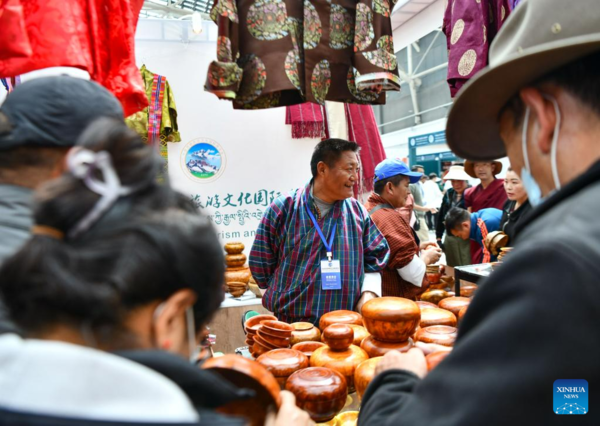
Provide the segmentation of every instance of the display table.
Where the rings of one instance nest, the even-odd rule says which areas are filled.
[[[460,284],[461,280],[477,284],[480,279],[488,277],[493,270],[492,264],[487,263],[485,264],[480,264],[460,266],[453,268],[454,272],[455,286],[455,295],[460,297]]]
[[[222,303],[220,308],[215,315],[209,326],[211,334],[216,334],[216,343],[213,347],[213,352],[234,353],[236,348],[244,346],[245,336],[242,325],[242,315],[249,310],[254,310],[262,314],[269,314],[271,313],[262,306],[262,299],[255,296],[251,291],[247,291],[241,298],[236,299],[227,294],[225,299]]]

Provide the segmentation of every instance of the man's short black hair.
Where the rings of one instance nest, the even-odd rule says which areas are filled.
[[[446,229],[448,235],[452,235],[452,230],[460,229],[460,224],[466,221],[470,221],[470,213],[466,210],[462,208],[458,207],[454,207],[449,211],[445,217],[445,221]]]
[[[416,164],[418,165],[414,165],[411,167],[411,171],[413,172],[417,172],[419,168],[424,170],[424,166],[422,165]]]
[[[406,176],[398,174],[399,175],[392,176],[386,179],[385,179],[375,182],[374,187],[374,192],[379,195],[381,195],[385,187],[385,185],[389,182],[391,182],[394,187],[398,186],[403,179],[403,178],[407,178]]]
[[[329,167],[333,167],[340,158],[343,152],[350,151],[356,153],[360,150],[358,143],[340,139],[327,139],[318,143],[315,148],[311,160],[311,170],[313,178],[317,176],[318,173],[317,168],[318,163],[322,161]]]
[[[551,71],[536,81],[526,86],[539,86],[546,83],[554,84],[564,89],[575,97],[599,116],[600,116],[600,78],[598,78],[598,69],[600,69],[600,51],[597,52],[563,66],[555,70]],[[518,93],[501,109],[500,116],[507,109],[511,110],[514,116],[513,127],[519,128],[524,118],[526,107]]]

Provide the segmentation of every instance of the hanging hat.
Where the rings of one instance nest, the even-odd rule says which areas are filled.
[[[505,157],[506,151],[499,134],[499,114],[504,105],[523,88],[552,71],[600,50],[600,5],[598,0],[528,0],[522,2],[509,17],[491,45],[488,66],[475,75],[459,92],[450,111],[447,124],[446,137],[451,150],[459,157],[482,161]]]
[[[478,161],[475,161],[465,160],[464,170],[467,174],[473,178],[478,179],[478,178],[474,170],[474,164]],[[502,170],[503,168],[503,164],[499,161],[481,161],[484,162],[489,162],[495,165],[494,176],[499,174]]]
[[[457,180],[468,181],[471,177],[465,172],[464,167],[460,166],[451,166],[449,169],[448,173],[444,176],[443,180]]]

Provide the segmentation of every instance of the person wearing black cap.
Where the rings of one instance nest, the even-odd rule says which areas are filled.
[[[32,217],[32,205],[33,191],[47,181],[60,175],[64,168],[64,158],[68,150],[75,145],[77,140],[83,131],[92,121],[102,116],[123,119],[123,110],[118,100],[103,87],[94,82],[68,76],[54,76],[35,79],[17,86],[0,107],[0,265],[21,247],[30,236],[30,230],[33,224]],[[2,305],[0,300],[0,332],[14,329],[4,318]]]
[[[528,0],[522,2],[508,18],[491,46],[489,65],[472,78],[460,91],[449,113],[446,134],[449,147],[458,156],[476,161],[488,161],[508,155],[511,165],[521,177],[533,209],[517,226],[514,249],[479,287],[460,324],[454,348],[446,358],[429,373],[424,352],[414,348],[403,354],[393,351],[387,353],[377,367],[379,374],[370,384],[362,400],[358,425],[445,425],[449,426],[562,425],[600,425],[600,383],[598,326],[600,291],[600,223],[597,218],[600,205],[600,81],[597,74],[600,67],[600,9],[598,0]]]

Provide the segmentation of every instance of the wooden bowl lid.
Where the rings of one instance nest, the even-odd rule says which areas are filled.
[[[329,346],[335,349],[341,350],[345,350],[353,343],[354,337],[354,330],[346,324],[333,324],[324,329],[322,336],[322,340]]]
[[[345,310],[339,310],[335,311],[332,311],[325,314],[320,318],[319,324],[319,328],[323,331],[329,325],[338,323],[363,325],[362,316],[358,313],[353,311]]]
[[[247,359],[238,355],[229,354],[219,357],[210,358],[202,365],[201,369],[210,369],[240,388],[249,388],[264,393],[268,393],[278,408],[281,402],[280,395],[280,386],[276,379],[268,370],[258,363]]]
[[[425,327],[436,325],[445,325],[455,327],[457,323],[456,317],[452,312],[442,309],[438,308],[424,309],[421,314],[421,318],[420,327],[424,328]]]
[[[439,308],[447,310],[457,315],[460,310],[465,306],[470,305],[471,299],[467,297],[450,297],[442,300],[438,303]]]
[[[433,308],[438,308],[438,306],[433,303],[422,301],[416,301],[415,303],[418,305],[421,310]]]
[[[276,377],[286,377],[298,370],[309,366],[309,361],[307,356],[303,353],[297,350],[291,349],[274,349],[260,356],[257,361],[273,374]]]
[[[312,323],[308,322],[296,322],[291,324],[290,324],[296,332],[297,331],[306,331],[310,330],[315,327]]]
[[[419,307],[415,302],[408,299],[397,297],[380,297],[367,301],[363,306],[362,311],[363,317],[374,320],[394,322],[418,319],[420,315],[420,311]]]

